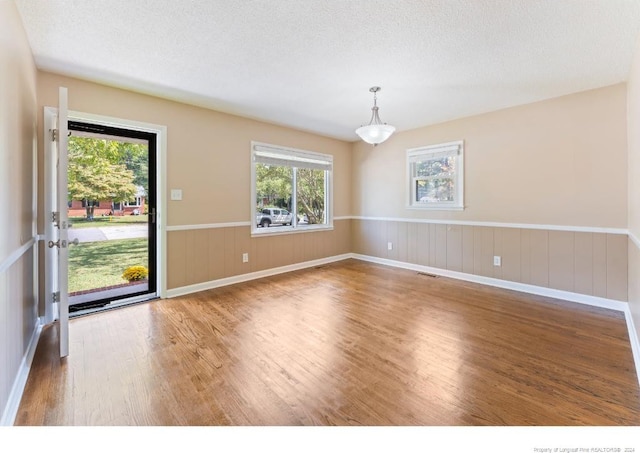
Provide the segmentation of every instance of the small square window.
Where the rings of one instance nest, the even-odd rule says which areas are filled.
[[[464,209],[463,196],[463,141],[453,142],[411,149],[407,150],[407,169],[409,184],[409,207],[414,208],[452,210]]]

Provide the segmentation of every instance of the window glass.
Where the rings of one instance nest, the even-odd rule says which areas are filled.
[[[256,220],[251,231],[255,233],[265,233],[268,226],[270,232],[276,232],[275,227],[279,227],[283,231],[302,227],[309,229],[332,226],[330,212],[330,185],[333,167],[333,157],[329,155],[263,144],[252,143],[253,176],[252,187],[255,203],[253,209],[256,214]]]
[[[279,206],[289,206],[292,200],[293,170],[291,167],[269,164],[257,163],[255,166],[256,175],[255,179],[257,207],[268,206],[278,207]],[[263,214],[268,215],[275,211],[269,207],[262,209]]]
[[[299,219],[305,219],[301,224],[308,225],[326,224],[325,195],[325,184],[324,171],[320,170],[303,168],[298,170],[297,175],[297,181],[296,194],[298,209],[297,211]]]
[[[407,160],[409,180],[409,207],[432,209],[463,209],[463,141],[428,146],[407,150]]]

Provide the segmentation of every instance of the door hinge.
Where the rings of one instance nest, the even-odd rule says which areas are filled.
[[[50,129],[51,135],[51,141],[57,141],[58,135],[58,130],[56,129]]]
[[[59,292],[55,292],[52,294],[53,298],[53,302],[59,302],[60,300],[60,292],[58,291]]]

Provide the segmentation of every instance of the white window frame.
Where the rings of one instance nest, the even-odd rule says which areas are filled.
[[[141,205],[141,201],[142,197],[141,196],[137,196],[133,198],[135,198],[135,203],[137,204],[130,204],[129,201],[125,201],[124,204],[124,206],[129,207],[140,207]]]
[[[408,198],[407,208],[411,209],[432,210],[464,210],[464,140],[450,142],[409,149],[406,150],[407,172]],[[456,171],[453,177],[454,185],[454,200],[450,201],[420,202],[416,201],[416,182],[427,178],[415,176],[413,167],[415,163],[449,156],[455,156],[457,160],[456,163]]]
[[[333,156],[329,154],[324,154],[313,151],[304,150],[265,143],[252,141],[251,146],[251,200],[250,207],[251,217],[251,235],[269,235],[299,233],[333,229]],[[291,226],[280,226],[276,228],[258,228],[256,221],[256,213],[255,209],[257,196],[256,189],[256,163],[271,162],[275,165],[289,165],[294,168],[308,168],[324,170],[328,172],[325,179],[325,202],[326,220],[325,224],[297,226],[296,200],[297,184],[295,171],[293,172],[292,191],[292,206],[293,222]]]

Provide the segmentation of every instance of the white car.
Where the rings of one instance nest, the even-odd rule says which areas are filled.
[[[272,225],[291,225],[292,221],[292,214],[288,210],[279,208],[264,208],[261,212],[257,214],[256,219],[256,223],[258,227],[269,227]]]

